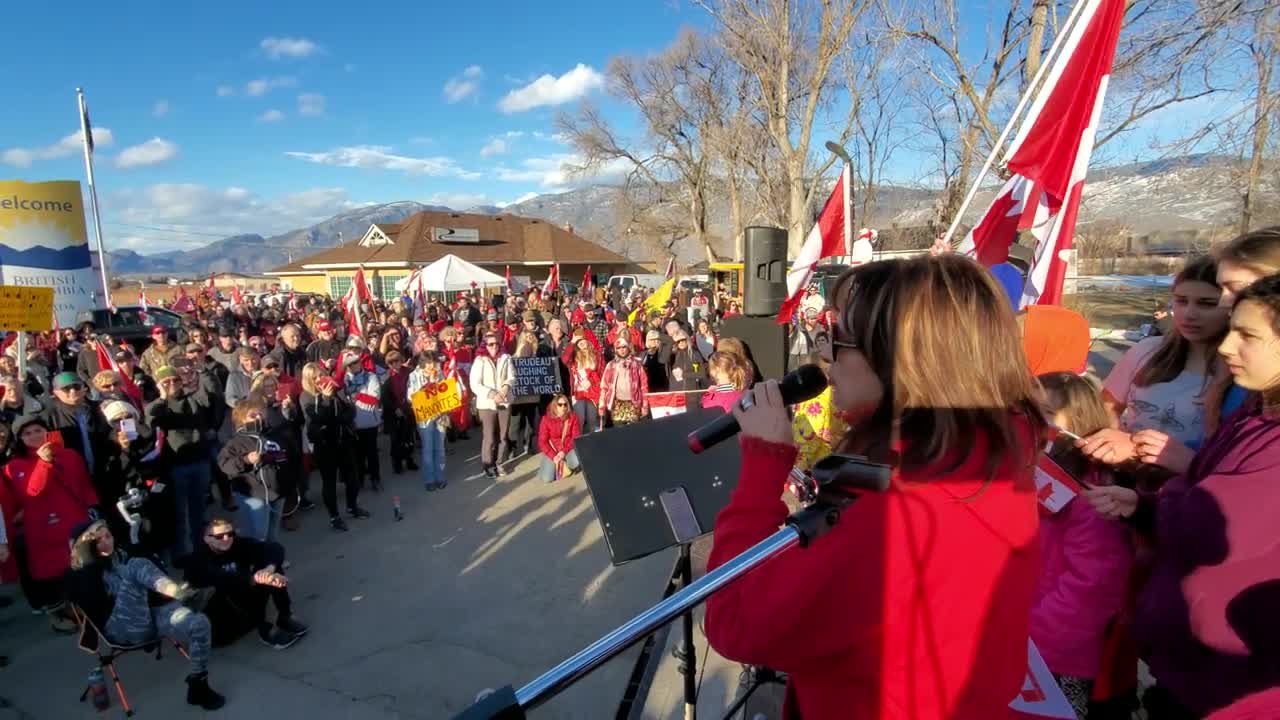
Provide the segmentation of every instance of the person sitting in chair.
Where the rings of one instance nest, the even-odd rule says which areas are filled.
[[[67,588],[70,598],[108,642],[120,646],[139,645],[169,636],[184,646],[190,657],[190,673],[187,677],[187,703],[215,711],[225,705],[225,699],[208,685],[208,665],[211,652],[211,632],[208,617],[184,605],[197,593],[188,584],[173,581],[150,559],[129,556],[116,548],[114,538],[105,521],[99,520],[84,526],[75,536],[71,551],[70,569],[67,574]],[[96,650],[97,638],[88,638],[87,649]]]
[[[253,627],[257,628],[260,639],[269,646],[278,649],[288,648],[309,631],[307,626],[295,620],[292,615],[287,579],[283,573],[284,548],[276,542],[265,542],[247,537],[238,537],[230,521],[217,517],[205,529],[203,546],[197,549],[193,561],[187,570],[187,576],[196,586],[215,588],[206,610],[213,622],[216,644],[221,645],[233,642]],[[275,605],[277,616],[274,626],[265,619],[268,599]]]

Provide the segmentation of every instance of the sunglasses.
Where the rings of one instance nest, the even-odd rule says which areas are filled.
[[[78,384],[72,384],[66,385],[61,388],[64,391],[82,391],[85,389],[84,385],[76,383]]]

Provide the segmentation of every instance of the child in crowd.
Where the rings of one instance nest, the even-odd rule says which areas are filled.
[[[708,372],[713,386],[702,396],[701,405],[704,408],[720,407],[727,413],[731,412],[748,385],[749,372],[738,357],[729,353],[713,352],[708,362]]]
[[[1127,527],[1103,517],[1083,498],[1075,497],[1054,515],[1043,510],[1040,528],[1042,559],[1040,580],[1031,613],[1030,635],[1079,717],[1086,718],[1094,682],[1100,671],[1108,632],[1121,609],[1133,555]],[[1110,426],[1110,415],[1098,389],[1088,379],[1070,372],[1058,372],[1039,376],[1044,393],[1044,414],[1059,428],[1083,437]],[[1065,438],[1055,442],[1050,454],[1066,470],[1088,487],[1112,484],[1109,471],[1091,463]]]

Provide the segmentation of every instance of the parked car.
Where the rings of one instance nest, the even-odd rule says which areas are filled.
[[[662,285],[665,281],[665,276],[660,274],[629,274],[627,275],[614,275],[610,277],[608,284],[609,290],[618,287],[625,293],[636,287],[655,289]]]
[[[118,340],[126,340],[137,352],[145,349],[151,342],[151,333],[153,328],[159,326],[168,330],[172,339],[179,341],[183,339],[180,335],[183,316],[170,310],[149,305],[144,311],[142,305],[126,305],[117,307],[114,312],[108,309],[98,309],[83,311],[77,316],[77,323],[92,322],[99,334],[108,334]]]

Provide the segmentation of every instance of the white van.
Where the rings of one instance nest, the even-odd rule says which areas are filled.
[[[658,288],[665,280],[665,276],[660,274],[633,274],[629,275],[612,275],[608,281],[607,288],[611,290],[616,287],[625,293],[636,287],[642,287],[652,289]]]

